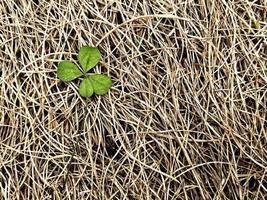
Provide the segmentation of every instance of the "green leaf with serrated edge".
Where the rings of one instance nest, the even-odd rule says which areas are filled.
[[[75,64],[69,61],[63,61],[59,63],[57,71],[57,75],[60,80],[65,81],[70,81],[75,79],[79,77],[84,74],[78,69],[78,68]]]
[[[81,83],[79,88],[79,92],[82,97],[88,97],[92,96],[94,91],[93,86],[89,77],[86,77]]]
[[[91,76],[89,76],[89,77],[92,83],[95,94],[99,95],[103,95],[107,93],[110,88],[112,84],[111,78],[105,75],[99,74],[95,74]]]
[[[88,72],[91,69],[98,64],[99,61],[101,56],[99,51],[98,48],[89,46],[84,46],[80,48],[78,55],[78,59],[83,69],[84,73]]]

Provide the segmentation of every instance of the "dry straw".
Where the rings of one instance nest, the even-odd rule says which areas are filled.
[[[126,0],[122,1],[52,0],[31,1],[1,0],[0,5],[0,125],[0,198],[13,200],[44,199],[113,199],[154,199],[158,200],[201,199],[266,199],[267,189],[267,93],[267,33],[267,4],[265,0],[251,1],[245,0],[233,1],[189,0],[185,1],[171,0]],[[95,71],[112,77],[113,85],[108,95],[85,100],[80,97],[77,86],[80,81],[68,84],[58,80],[56,76],[57,65],[62,59],[77,60],[77,50],[83,45],[91,45],[98,46],[103,57]]]

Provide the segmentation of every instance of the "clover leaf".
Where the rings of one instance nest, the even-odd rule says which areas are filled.
[[[75,79],[83,75],[85,77],[84,78],[81,83],[79,88],[79,92],[82,97],[91,97],[94,93],[98,95],[103,95],[107,93],[110,88],[112,84],[111,78],[105,75],[99,74],[95,74],[88,76],[85,74],[92,68],[97,65],[101,57],[98,48],[89,46],[84,46],[80,48],[78,55],[78,59],[80,64],[81,64],[83,71],[81,72],[77,66],[73,63],[69,61],[63,61],[59,63],[57,71],[57,75],[60,80],[65,81],[70,81]]]
[[[75,64],[69,61],[62,61],[59,65],[57,70],[58,78],[63,81],[70,81],[75,79],[83,75],[83,74],[78,68]]]
[[[102,95],[106,94],[111,86],[112,82],[110,78],[111,77],[109,77],[105,75],[99,74],[95,74],[89,77],[93,86],[94,93],[98,95]]]
[[[78,55],[78,59],[85,73],[89,71],[89,70],[95,66],[96,66],[99,61],[101,56],[100,57],[100,53],[98,49],[99,48],[87,46],[83,46],[85,47],[80,48]]]
[[[86,77],[81,83],[80,85],[79,92],[82,97],[91,97],[93,95],[94,91],[94,89],[92,83],[90,79],[90,77]]]

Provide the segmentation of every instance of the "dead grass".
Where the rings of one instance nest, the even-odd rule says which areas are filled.
[[[0,59],[1,73],[0,88],[0,183],[1,199],[31,200],[36,199],[154,199],[162,200],[197,199],[266,199],[267,189],[267,56],[267,4],[265,0],[251,1],[244,0],[234,1],[189,0],[185,1],[167,0],[148,0],[144,1],[130,0],[119,1],[97,0],[92,1],[82,0],[19,1],[15,0],[1,0],[0,5]],[[57,63],[63,59],[76,60],[79,47],[86,44],[99,46],[103,56],[101,62],[95,71],[110,74],[114,84],[108,95],[85,100],[80,97],[77,91],[77,86],[80,80],[70,84],[63,83],[56,78]]]

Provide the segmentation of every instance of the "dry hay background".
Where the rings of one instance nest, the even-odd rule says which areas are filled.
[[[253,1],[202,1],[148,0],[144,1],[128,0],[121,1],[51,0],[33,1],[1,0],[0,5],[0,64],[1,68],[0,135],[0,183],[1,199],[175,199],[266,199],[267,189],[267,118],[266,109],[267,99],[266,38],[267,4],[265,0]],[[95,71],[108,74],[112,77],[113,86],[108,95],[85,100],[80,97],[77,91],[78,80],[69,84],[59,81],[56,76],[57,63],[63,59],[76,60],[79,47],[86,44],[98,46],[102,54],[102,59]]]

